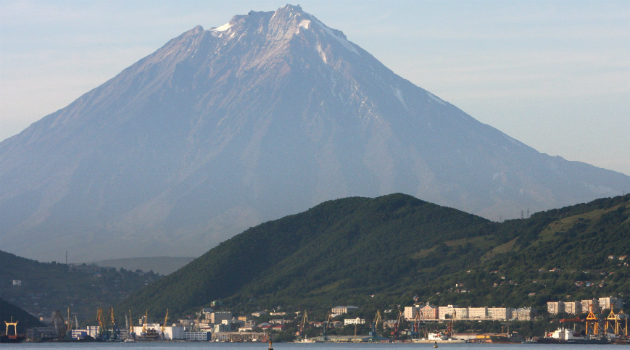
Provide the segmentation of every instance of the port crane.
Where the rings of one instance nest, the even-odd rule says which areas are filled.
[[[307,310],[305,310],[301,321],[300,322],[297,334],[299,336],[304,336],[304,330],[308,325],[308,315]]]
[[[161,330],[162,338],[165,339],[165,328],[167,323],[168,317],[168,312],[169,310],[167,309],[165,317],[164,322],[161,327]]]
[[[378,337],[376,331],[378,323],[381,322],[382,324],[382,320],[381,316],[380,311],[377,310],[377,312],[373,321],[372,326],[372,331],[371,333],[372,337],[372,341],[377,341],[378,339]]]
[[[146,335],[147,331],[147,325],[148,313],[148,309],[146,309],[145,312],[144,320],[143,321],[142,336],[144,337]]]
[[[417,310],[415,314],[414,319],[413,326],[412,337],[417,338],[419,338],[419,325],[422,321],[422,312],[421,314],[420,310]]]
[[[109,308],[110,321],[112,325],[111,339],[114,340],[119,338],[120,334],[118,327],[115,321],[114,310],[113,308]]]
[[[103,317],[103,311],[100,307],[97,311],[97,321],[99,325],[99,337],[102,338],[106,332],[106,328],[105,323]]]
[[[324,341],[328,341],[327,332],[327,330],[332,320],[332,312],[329,312],[326,320],[324,324],[324,330],[323,335]]]
[[[397,340],[400,332],[399,328],[401,324],[403,319],[403,315],[402,311],[399,310],[399,313],[396,321],[394,324],[394,330],[390,333],[394,336],[394,340]]]
[[[599,333],[599,320],[592,310],[592,304],[589,309],[589,313],[586,319],[586,327],[585,331],[586,335],[598,335]]]

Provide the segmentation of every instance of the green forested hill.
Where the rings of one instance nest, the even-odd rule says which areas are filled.
[[[224,306],[237,310],[277,307],[323,309],[339,304],[354,304],[371,307],[411,304],[413,295],[437,303],[457,303],[464,306],[485,305],[527,306],[542,307],[548,299],[571,298],[628,293],[628,268],[617,260],[608,259],[609,254],[617,256],[629,253],[629,196],[612,198],[536,214],[530,218],[496,223],[456,210],[434,205],[400,193],[376,198],[349,198],[326,202],[303,213],[268,222],[248,230],[216,247],[178,271],[131,295],[119,306],[139,314],[146,309],[154,316],[162,315],[167,307],[175,315],[190,312],[215,300],[221,300]],[[576,282],[596,283],[597,287],[578,286]],[[561,268],[563,272],[548,272],[554,267]]]
[[[54,310],[66,311],[69,306],[72,314],[77,314],[79,322],[83,322],[90,318],[94,318],[99,307],[108,307],[114,305],[124,299],[131,292],[136,290],[160,277],[154,273],[133,272],[122,269],[118,270],[113,268],[100,268],[96,266],[82,266],[77,270],[71,270],[68,265],[54,262],[46,263],[20,257],[10,253],[0,251],[0,297],[36,316],[50,317]],[[20,280],[22,285],[13,285],[12,280]]]
[[[417,274],[417,269],[430,261],[442,261],[442,252],[430,250],[442,241],[482,235],[494,230],[496,225],[489,221],[460,211],[431,204],[405,195],[395,194],[374,199],[362,198],[349,198],[326,202],[303,213],[268,222],[248,230],[221,244],[183,268],[129,297],[120,307],[142,313],[146,307],[155,316],[163,314],[166,308],[176,313],[188,311],[217,299],[232,298],[230,302],[286,303],[297,298],[303,305],[317,305],[337,300],[350,302],[355,299],[354,295],[363,297],[385,290],[391,290],[409,283]],[[483,253],[473,246],[462,249],[461,261]],[[455,271],[460,267],[455,264],[445,264],[445,270]]]

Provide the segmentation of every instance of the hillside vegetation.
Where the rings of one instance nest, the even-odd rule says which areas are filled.
[[[497,223],[456,210],[428,203],[403,194],[395,194],[372,199],[355,197],[326,202],[305,212],[262,224],[224,242],[176,272],[131,295],[119,307],[138,313],[148,309],[153,316],[162,315],[167,307],[174,314],[189,313],[216,300],[235,311],[282,307],[292,309],[324,309],[339,304],[351,304],[374,308],[411,304],[414,295],[425,301],[473,306],[530,306],[542,308],[547,300],[623,294],[628,290],[628,267],[617,258],[630,252],[629,195],[538,213],[528,218]],[[615,255],[617,260],[609,259],[609,255]]]
[[[108,307],[116,304],[128,296],[130,292],[134,291],[159,278],[155,273],[134,272],[122,269],[104,268],[83,265],[77,270],[71,271],[68,265],[55,262],[45,263],[17,256],[0,250],[0,297],[36,316],[50,317],[54,310],[60,310],[65,315],[69,306],[72,314],[77,314],[79,322],[95,317],[98,307]],[[22,285],[14,285],[12,280],[19,280]]]

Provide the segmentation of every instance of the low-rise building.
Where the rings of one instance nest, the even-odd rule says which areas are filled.
[[[517,308],[513,313],[513,319],[521,321],[528,321],[532,320],[534,316],[535,310],[530,307],[525,307],[527,308]]]
[[[332,316],[334,317],[345,314],[347,313],[355,310],[359,308],[355,306],[336,306],[331,309]]]
[[[231,325],[230,323],[223,323],[221,324],[214,324],[213,329],[213,333],[225,332],[229,332],[232,330]]]
[[[231,322],[232,318],[232,313],[229,311],[215,311],[210,314],[210,318],[209,320],[211,324],[220,324],[225,320],[227,320]]]
[[[194,341],[208,341],[212,340],[211,337],[211,332],[207,331],[199,332],[195,332],[187,331],[182,333],[182,338],[183,340]]]
[[[268,323],[276,325],[281,324],[285,324],[291,322],[290,320],[280,319],[272,319],[268,321],[270,322]]]
[[[348,319],[344,319],[344,325],[365,324],[365,319],[362,319],[358,317],[356,318]]]

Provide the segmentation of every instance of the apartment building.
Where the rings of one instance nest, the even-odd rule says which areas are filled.
[[[565,303],[561,301],[557,301],[553,302],[547,302],[547,309],[548,313],[553,315],[566,312],[565,311]]]
[[[484,320],[486,319],[488,314],[487,312],[488,308],[486,307],[471,307],[469,308],[468,309],[468,313],[469,319],[479,319]]]
[[[564,302],[564,312],[570,314],[580,314],[582,311],[582,306],[581,302],[577,301],[572,301],[574,302]]]
[[[610,296],[611,297],[603,297],[598,299],[599,307],[601,310],[614,308],[615,309],[622,309],[623,305],[623,302],[621,298],[618,298]]]
[[[600,309],[599,306],[599,300],[597,299],[594,299],[590,300],[582,300],[581,302],[582,312],[589,312],[591,311],[595,313],[598,313]]]
[[[455,313],[455,309],[459,307],[456,305],[449,305],[447,306],[442,306],[438,307],[438,318],[444,320],[442,319],[452,318]]]
[[[487,308],[487,317],[488,319],[497,320],[507,320],[512,319],[512,313],[513,309],[508,307],[509,308],[503,307],[491,307]]]

